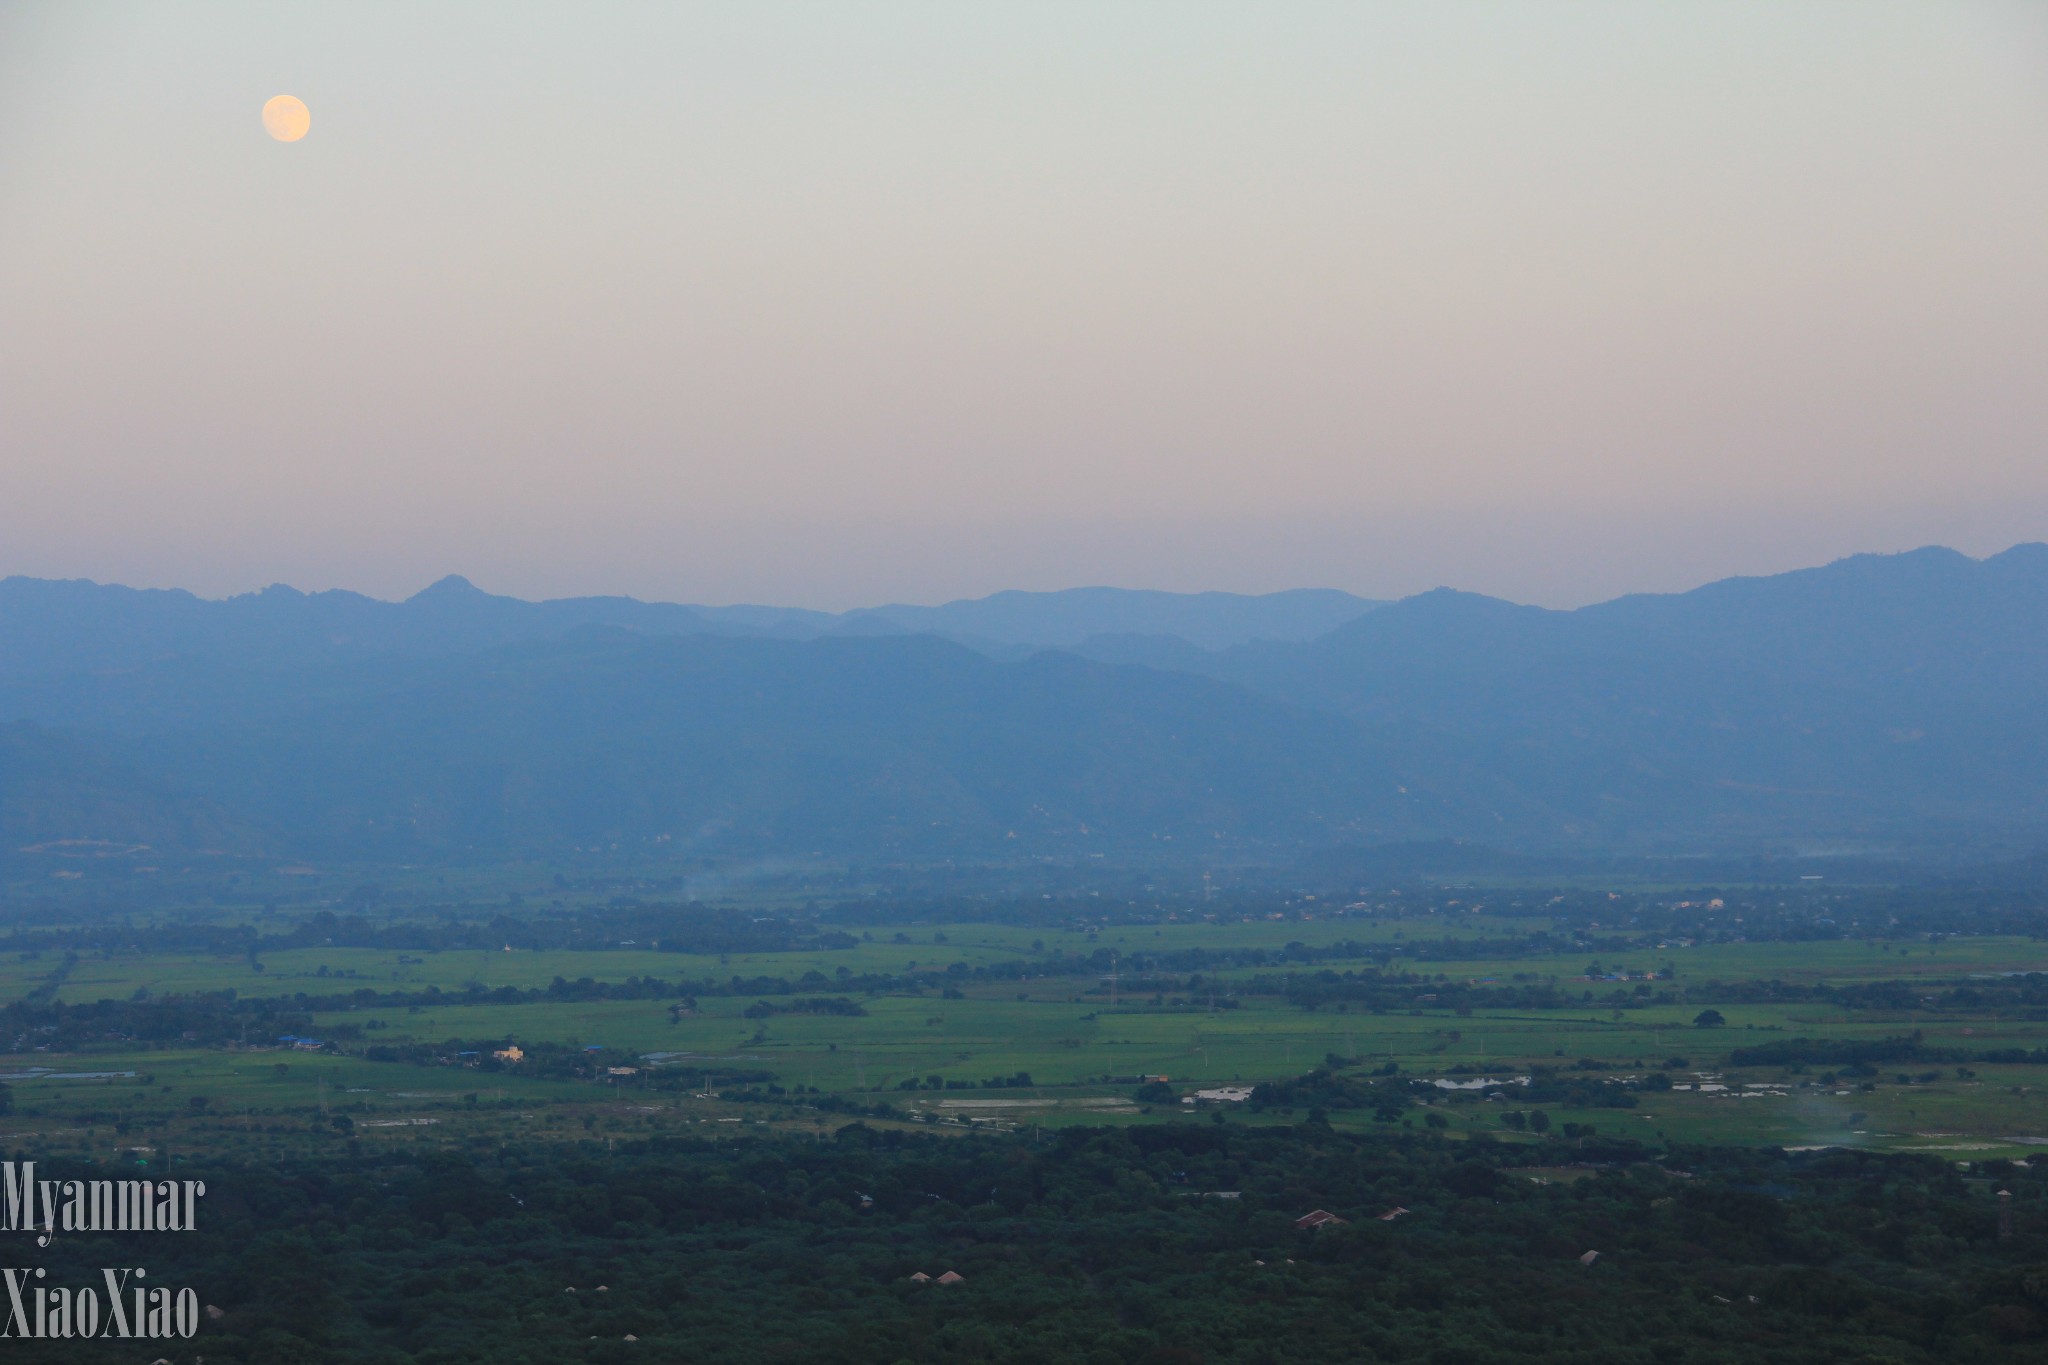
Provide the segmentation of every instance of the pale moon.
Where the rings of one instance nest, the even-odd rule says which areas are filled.
[[[267,132],[274,139],[283,142],[295,142],[304,137],[310,129],[310,110],[301,100],[289,95],[278,95],[267,101],[262,110],[262,121]]]

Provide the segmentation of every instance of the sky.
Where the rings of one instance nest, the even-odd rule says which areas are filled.
[[[1980,554],[2048,535],[2048,13],[2041,3],[1116,3],[230,4],[0,3],[0,571],[235,593],[277,581],[402,597],[449,571],[522,597],[592,593],[833,608],[1095,584],[1246,591],[1325,585],[1385,598],[1444,584],[1557,606],[1937,542]],[[260,110],[280,92],[306,101],[312,131],[296,144],[267,137]]]

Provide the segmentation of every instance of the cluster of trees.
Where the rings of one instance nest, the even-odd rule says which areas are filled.
[[[296,1362],[379,1365],[641,1360],[1044,1363],[1389,1361],[1455,1365],[1571,1365],[1590,1360],[1711,1365],[1868,1360],[2020,1365],[2048,1350],[2048,1172],[1999,1164],[1968,1176],[1931,1157],[1688,1148],[1654,1160],[1625,1141],[1582,1139],[1579,1180],[1527,1168],[1549,1149],[1443,1140],[1425,1131],[1354,1135],[1310,1124],[1289,1128],[1202,1122],[949,1139],[849,1125],[823,1138],[419,1149],[260,1170],[173,1161],[176,1175],[208,1182],[198,1230],[149,1245],[150,1282],[188,1284],[220,1311],[191,1346],[215,1365]],[[83,1284],[136,1253],[113,1237],[75,1236],[37,1254],[54,1284]],[[134,1361],[134,1343],[9,1341],[9,1358],[33,1365]],[[105,1176],[106,1168],[45,1162],[42,1177]],[[1994,1189],[2010,1190],[2012,1236],[2001,1239]],[[1312,1232],[1294,1223],[1313,1208],[1345,1220]],[[949,1270],[965,1281],[942,1289],[910,1278]]]
[[[1880,940],[1907,945],[1969,935],[2048,937],[2048,899],[2041,880],[1842,887],[1826,891],[1801,887],[1700,888],[1684,893],[1539,888],[1495,889],[1476,899],[1471,891],[1412,885],[1326,897],[1240,887],[1206,898],[1200,888],[1117,899],[1092,890],[1014,896],[967,878],[956,894],[925,896],[899,891],[772,914],[683,899],[644,901],[627,895],[529,907],[517,895],[495,905],[402,903],[415,897],[366,882],[342,896],[340,911],[325,907],[275,927],[182,917],[132,923],[133,894],[108,905],[38,908],[34,921],[47,927],[0,936],[0,951],[246,952],[336,946],[412,951],[455,949],[611,950],[622,946],[695,953],[781,952],[854,947],[862,932],[906,925],[982,922],[1086,932],[1162,925],[1198,913],[1214,920],[1312,917],[1321,924],[1355,919],[1417,927],[1425,936],[1316,947],[1296,943],[1277,950],[1192,949],[1140,955],[1160,969],[1182,973],[1251,966],[1310,965],[1344,956],[1504,957],[1561,951],[1642,952],[1669,942]],[[1491,922],[1525,920],[1527,932],[1464,937],[1427,931],[1481,910]],[[596,889],[558,877],[557,892],[567,895]]]
[[[1445,1092],[1428,1079],[1402,1078],[1397,1064],[1389,1063],[1368,1075],[1344,1075],[1340,1065],[1350,1059],[1330,1057],[1324,1065],[1295,1078],[1255,1085],[1247,1102],[1254,1111],[1278,1110],[1286,1114],[1303,1109],[1313,1112],[1372,1109],[1376,1118],[1387,1123],[1413,1117],[1413,1103],[1445,1098]],[[1670,1088],[1669,1077],[1658,1072],[1640,1081],[1567,1074],[1554,1067],[1539,1066],[1523,1081],[1504,1082],[1487,1093],[1504,1099],[1578,1109],[1638,1107],[1638,1090]],[[1144,1087],[1139,1093],[1140,1102],[1165,1102],[1171,1098],[1170,1087]],[[1471,1092],[1458,1092],[1456,1098],[1477,1097]]]
[[[1698,887],[1682,893],[1576,888],[1557,891],[1535,887],[1491,890],[1482,899],[1489,917],[1539,920],[1550,936],[1592,943],[1597,938],[1631,950],[1652,949],[1669,940],[1813,942],[1850,939],[1937,942],[1954,936],[1991,935],[2048,938],[2048,900],[2041,877],[2020,882],[1980,876],[1947,884],[1897,875],[1896,869],[1879,884],[1822,889],[1799,886]],[[1375,912],[1413,919],[1478,908],[1470,891],[1407,888],[1405,893],[1376,897]]]
[[[808,1014],[847,1017],[865,1016],[868,1012],[864,1006],[844,996],[830,997],[809,997],[779,1001],[760,1000],[742,1010],[743,1017],[760,1020],[776,1015]]]
[[[1011,1075],[991,1077],[978,1082],[970,1079],[950,1079],[934,1074],[921,1079],[914,1077],[898,1082],[899,1090],[954,1090],[979,1088],[1002,1089],[1027,1089],[1033,1087],[1034,1081],[1029,1071],[1020,1071]]]
[[[0,1047],[17,1052],[44,1045],[70,1053],[112,1048],[131,1049],[136,1045],[269,1045],[282,1035],[311,1032],[310,1006],[285,999],[237,999],[233,991],[133,1000],[72,1003],[26,997],[0,1007]],[[355,1037],[360,1031],[347,1027],[340,1032]]]
[[[1944,1063],[1979,1061],[2025,1061],[2029,1057],[2025,1049],[2006,1049],[1996,1053],[1927,1045],[1919,1029],[1908,1035],[1869,1040],[1793,1038],[1733,1049],[1728,1063],[1733,1066],[1768,1066],[1783,1067],[1813,1065],[1851,1067],[1913,1061]]]
[[[1113,899],[1092,879],[1084,891],[1050,891],[1023,898],[966,887],[958,896],[924,897],[899,892],[821,907],[816,921],[855,929],[925,923],[989,922],[1080,931],[1153,926],[1187,917],[1191,909],[1216,920],[1312,916],[1319,924],[1358,918],[1421,927],[1482,910],[1490,919],[1525,919],[1554,946],[1643,951],[1670,939],[1810,942],[1846,939],[1916,940],[1990,934],[2048,938],[2048,882],[2039,874],[2023,881],[1984,876],[1948,883],[1903,877],[1893,868],[1877,885],[1775,885],[1701,886],[1679,894],[1582,886],[1493,888],[1484,892],[1409,883],[1372,886],[1325,884],[1337,894],[1313,895],[1248,886],[1208,892],[1196,885],[1177,895],[1157,890]],[[1417,938],[1397,945],[1403,952],[1438,952],[1444,944]],[[1170,878],[1159,873],[1138,880],[1163,883]],[[1175,970],[1206,970],[1190,963]]]
[[[1640,936],[1681,936],[1702,941],[1722,941],[1738,937],[1753,941],[1812,942],[1850,939],[1939,941],[1953,936],[1990,935],[2048,938],[2048,899],[2041,884],[2000,884],[1990,881],[1946,886],[1902,879],[1898,884],[1814,891],[1785,888],[1733,891],[1694,891],[1676,903],[1664,897],[1622,893],[1610,901],[1601,896],[1545,908],[1564,921],[1628,928]]]
[[[1553,1068],[1538,1066],[1532,1069],[1527,1084],[1515,1086],[1512,1093],[1522,1101],[1571,1108],[1606,1108],[1625,1109],[1638,1107],[1637,1090],[1646,1089],[1669,1088],[1668,1076],[1657,1074],[1640,1081],[1621,1081],[1616,1079],[1567,1075]]]
[[[311,1031],[311,1015],[461,1005],[506,1005],[628,1000],[673,1001],[678,1009],[694,1008],[697,996],[786,996],[828,985],[861,990],[903,989],[907,982],[895,976],[846,976],[833,981],[814,971],[794,981],[781,977],[732,977],[727,980],[668,980],[637,976],[618,982],[556,977],[548,986],[535,988],[471,986],[454,992],[432,985],[419,990],[382,992],[366,987],[344,993],[317,995],[299,991],[287,996],[241,996],[235,989],[157,996],[142,991],[128,1001],[60,1002],[41,991],[0,1008],[0,1048],[48,1044],[70,1052],[142,1045],[263,1045],[283,1034]],[[865,1008],[843,996],[768,1006],[765,1013],[863,1014]],[[344,1040],[360,1039],[364,1026],[344,1023],[322,1025],[322,1036]]]
[[[571,1080],[609,1077],[613,1068],[632,1068],[639,1083],[658,1089],[673,1090],[701,1089],[708,1079],[713,1086],[737,1086],[775,1081],[776,1074],[764,1069],[682,1063],[652,1067],[639,1052],[545,1041],[524,1042],[506,1038],[484,1039],[451,1038],[438,1042],[412,1040],[370,1044],[361,1053],[368,1061],[425,1066],[461,1066],[489,1073],[510,1072],[529,1077]]]
[[[1905,1011],[1999,1010],[2034,1019],[2048,1018],[2048,974],[2031,974],[1988,981],[1888,980],[1839,985],[1761,979],[1676,981],[1671,969],[1624,982],[1538,980],[1532,972],[1520,980],[1481,984],[1411,971],[1324,968],[1316,971],[1252,977],[1233,982],[1230,988],[1239,995],[1280,997],[1305,1010],[1358,1008],[1370,1012],[1422,1009],[1451,1011],[1595,1008],[1632,1010],[1671,1003],[1710,1004],[1693,1021],[1704,1028],[1725,1024],[1725,1018],[1711,1004],[1823,1004],[1844,1010]],[[1200,979],[1184,983],[1169,979],[1152,983],[1149,989],[1199,991]]]
[[[1255,1111],[1279,1110],[1284,1112],[1302,1109],[1317,1111],[1372,1109],[1382,1121],[1395,1121],[1408,1113],[1416,1093],[1430,1094],[1428,1082],[1349,1076],[1325,1066],[1295,1078],[1255,1085],[1247,1103]]]
[[[422,910],[396,917],[320,910],[269,930],[250,923],[230,924],[175,920],[139,925],[122,922],[16,931],[0,939],[0,952],[99,951],[134,953],[201,953],[242,956],[308,948],[337,947],[420,952],[451,950],[611,951],[623,947],[696,954],[796,952],[854,948],[859,938],[809,917],[743,914],[728,907],[696,904],[645,905],[630,901],[574,909],[504,910],[481,916],[463,912]],[[358,888],[352,899],[374,901],[367,888]]]
[[[1587,1003],[1630,1008],[1659,1001],[1648,986],[1602,990],[1598,996],[1581,986],[1532,981],[1480,985],[1467,981],[1438,980],[1424,973],[1325,969],[1318,972],[1280,977],[1260,976],[1241,982],[1236,989],[1247,995],[1278,996],[1305,1010],[1360,1008],[1369,1012],[1418,1009],[1464,1011],[1479,1009],[1552,1009],[1582,1007]],[[1662,993],[1662,1003],[1674,998],[1669,992]]]

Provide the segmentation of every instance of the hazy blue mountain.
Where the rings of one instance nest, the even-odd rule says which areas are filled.
[[[89,865],[100,858],[121,858],[130,863],[147,860],[147,852],[158,849],[209,850],[248,854],[263,846],[256,826],[146,765],[122,761],[88,739],[18,723],[0,724],[0,864],[34,853],[58,870]]]
[[[1012,645],[1073,646],[1096,636],[1134,635],[1173,636],[1210,651],[1259,640],[1299,641],[1315,638],[1384,604],[1331,589],[1305,589],[1255,595],[1209,592],[1188,594],[1095,587],[1049,592],[1008,591],[933,607],[892,605],[849,614],[844,625],[849,630],[926,632],[960,639]]]
[[[1069,652],[1101,662],[1141,666],[1172,671],[1207,672],[1218,667],[1213,651],[1205,650],[1177,635],[1122,633],[1093,635],[1067,647]]]
[[[26,720],[0,742],[0,835],[12,848],[62,837],[262,847],[281,853],[418,858],[586,848],[957,855],[1147,849],[1243,850],[1444,839],[1541,852],[2039,846],[2048,821],[2048,547],[2028,544],[1982,561],[1935,548],[1555,612],[1442,589],[1361,613],[1317,637],[1201,648],[1262,598],[1211,604],[1027,593],[893,621],[878,612],[812,620],[592,598],[527,604],[448,579],[403,604],[279,589],[213,604],[187,595],[15,580],[0,584],[0,722]],[[1179,631],[1097,631],[1045,652],[1014,638],[1163,613]],[[987,654],[911,630],[973,628]]]
[[[636,852],[1068,852],[1193,844],[1201,849],[1399,836],[1443,823],[1442,801],[1396,778],[1356,727],[1189,675],[1111,667],[1056,653],[1004,664],[928,636],[793,642],[701,636],[653,640],[618,631],[587,632],[438,662],[355,696],[249,724],[234,718],[129,744],[153,771],[176,774],[198,798],[261,820],[280,849],[336,856],[418,857],[620,846]]]
[[[1008,593],[936,607],[893,606],[841,614],[763,606],[705,607],[645,602],[625,597],[584,597],[532,602],[482,591],[459,576],[450,575],[402,602],[386,602],[343,590],[307,594],[282,585],[217,601],[176,590],[140,590],[96,583],[11,577],[0,581],[0,681],[114,672],[183,659],[240,667],[293,667],[388,655],[437,657],[526,640],[553,638],[584,626],[616,626],[651,635],[718,634],[804,640],[832,635],[939,634],[992,654],[1016,657],[1036,647],[1072,645],[1096,634],[1122,632],[1178,635],[1206,649],[1262,639],[1299,640],[1316,636],[1378,605],[1337,591],[1309,590],[1250,596],[1222,593],[1180,594],[1099,588],[1047,593]]]
[[[1685,594],[1632,596],[1575,611],[1549,611],[1443,590],[1409,598],[1303,645],[1247,647],[1193,661],[1197,668],[1404,737],[1405,761],[1443,781],[1453,770],[1497,780],[1562,817],[1556,833],[1569,839],[1832,834],[1946,839],[1967,828],[2042,829],[2048,808],[2048,546],[2024,545],[1980,562],[1942,548],[1848,559],[1819,569],[1719,582]]]
[[[587,625],[614,625],[660,634],[705,633],[720,628],[688,607],[601,597],[534,603],[483,592],[458,576],[447,577],[399,604],[344,591],[305,593],[283,585],[216,601],[175,590],[140,590],[96,583],[11,577],[0,581],[0,678],[125,670],[185,657],[231,666],[295,666],[390,654],[438,656],[556,635]]]
[[[399,604],[341,591],[306,594],[282,585],[214,602],[179,591],[141,590],[76,581],[0,579],[0,717],[94,730],[138,732],[203,724],[222,713],[257,718],[317,697],[350,695],[430,660],[527,640],[553,638],[590,625],[618,625],[654,635],[720,631],[687,608],[606,597],[537,603],[484,593],[459,577],[446,578]]]

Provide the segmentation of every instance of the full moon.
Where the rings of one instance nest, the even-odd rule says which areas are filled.
[[[272,138],[281,142],[295,142],[304,137],[310,129],[310,110],[301,100],[289,95],[277,95],[265,103],[262,112],[262,120],[266,130]]]

